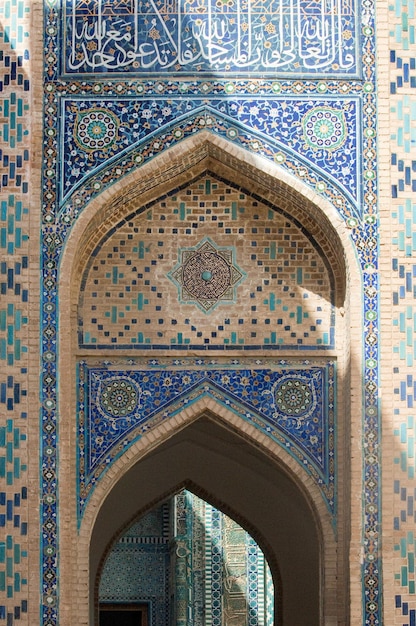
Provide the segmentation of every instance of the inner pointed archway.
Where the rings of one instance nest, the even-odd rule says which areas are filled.
[[[188,489],[181,489],[178,493],[160,503],[136,520],[115,539],[99,574],[99,626],[159,626],[189,624],[204,626],[208,623],[219,626],[224,623],[230,626],[272,626],[274,622],[274,586],[269,566],[262,550],[248,532],[230,517]]]
[[[251,443],[224,426],[213,416],[204,415],[176,433],[131,467],[118,481],[103,502],[95,523],[90,544],[90,585],[95,591],[95,598],[91,597],[91,606],[97,606],[97,579],[102,561],[120,528],[124,528],[141,513],[147,511],[163,498],[178,491],[179,486],[187,486],[241,523],[260,544],[269,563],[275,582],[280,580],[279,605],[275,611],[282,617],[275,625],[294,626],[300,623],[310,626],[315,626],[321,622],[321,608],[323,539],[312,508],[305,495],[290,476],[279,465]]]

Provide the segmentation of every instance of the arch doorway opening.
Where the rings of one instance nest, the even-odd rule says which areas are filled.
[[[99,622],[100,626],[148,626],[148,608],[147,604],[117,602],[119,603],[101,603],[99,609]]]
[[[327,594],[333,597],[334,576],[322,577],[323,553],[333,554],[329,533],[324,533],[327,541],[323,541],[313,509],[299,486],[274,458],[227,426],[211,413],[203,412],[195,419],[163,441],[135,463],[114,484],[101,504],[90,539],[90,554],[91,608],[95,607],[95,616],[90,622],[98,626],[98,601],[115,601],[105,588],[105,567],[120,539],[126,544],[136,540],[128,535],[134,531],[134,524],[159,507],[159,516],[164,511],[176,543],[172,544],[175,554],[173,561],[176,582],[168,587],[169,611],[166,624],[189,625],[189,607],[195,607],[195,589],[187,596],[183,586],[178,590],[178,578],[191,579],[195,586],[194,573],[202,569],[197,558],[206,557],[207,546],[199,554],[189,548],[185,519],[193,521],[201,532],[208,516],[211,531],[214,507],[245,529],[252,537],[262,549],[271,571],[263,580],[264,585],[273,579],[275,589],[273,610],[264,610],[264,622],[278,626],[295,626],[301,622],[306,626],[316,626],[323,623],[320,616]],[[241,593],[241,578],[228,571],[220,555],[215,575],[226,579],[230,589],[240,595],[241,606],[245,606],[248,597]],[[236,623],[250,626],[251,622],[222,619],[215,622],[219,626]],[[204,624],[213,624],[215,604],[211,603]],[[221,593],[218,609],[224,619],[225,598]],[[194,510],[195,501],[204,511],[197,520]],[[169,556],[162,552],[165,547],[159,543],[161,562]],[[179,605],[183,618],[173,618],[172,611],[177,611]],[[160,584],[166,585],[167,575],[165,570],[164,578],[160,575]],[[235,529],[228,534],[238,536],[242,531]],[[171,599],[175,593],[182,604]],[[150,564],[144,569],[150,575]],[[211,538],[208,544],[213,551]],[[256,552],[257,561],[262,557]]]
[[[202,625],[271,626],[274,622],[274,588],[271,571],[263,552],[252,536],[235,521],[215,507],[186,489],[181,489],[178,493],[153,508],[130,525],[113,544],[104,562],[99,583],[99,626],[169,626],[184,624]]]

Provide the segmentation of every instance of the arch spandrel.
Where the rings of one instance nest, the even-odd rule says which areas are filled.
[[[158,101],[131,102],[95,101],[64,100],[65,123],[68,139],[63,146],[63,159],[67,165],[63,172],[60,205],[82,204],[110,186],[117,179],[128,174],[185,139],[202,131],[215,134],[241,149],[260,155],[271,163],[276,162],[287,172],[302,180],[333,202],[344,217],[361,218],[358,200],[361,192],[357,169],[360,159],[356,127],[357,98],[319,99],[311,109],[311,102],[300,98],[274,96],[264,99],[258,98],[255,105],[250,99],[234,97],[232,104],[221,98],[207,105],[205,99],[192,101],[172,98],[170,106]],[[83,143],[89,131],[77,132],[80,126],[87,127],[94,125],[93,117],[97,122],[98,126],[111,142],[104,150]],[[74,158],[75,153],[80,149],[84,156]],[[328,138],[319,137],[325,127]],[[166,110],[171,111],[167,120],[164,115]]]
[[[311,359],[306,361],[282,359],[241,359],[240,364],[234,359],[159,359],[146,360],[104,361],[83,361],[79,363],[77,385],[79,389],[77,444],[79,515],[81,520],[98,482],[127,450],[135,448],[145,436],[164,424],[170,429],[176,418],[186,408],[194,414],[200,403],[212,403],[218,413],[225,408],[256,429],[260,436],[265,436],[288,453],[310,477],[318,488],[335,526],[337,509],[335,457],[336,451],[334,436],[335,424],[336,367],[334,361]]]

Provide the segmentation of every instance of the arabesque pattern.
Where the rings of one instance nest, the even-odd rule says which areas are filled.
[[[187,137],[195,136],[202,129],[271,162],[304,183],[334,206],[350,231],[362,274],[364,355],[361,375],[366,384],[363,402],[363,461],[366,508],[362,525],[364,622],[370,626],[382,623],[379,549],[380,497],[379,451],[378,250],[376,109],[374,35],[374,2],[367,0],[358,7],[353,3],[313,4],[307,2],[271,3],[267,12],[255,2],[239,6],[201,2],[201,17],[190,3],[188,13],[169,6],[160,20],[160,9],[147,7],[139,15],[137,3],[69,0],[62,6],[58,0],[47,0],[44,15],[44,129],[42,264],[43,293],[42,308],[42,502],[42,570],[49,573],[42,581],[42,626],[56,626],[59,622],[59,568],[56,520],[59,515],[59,490],[56,452],[60,443],[56,433],[57,323],[59,268],[63,247],[72,225],[91,199]],[[184,19],[183,36],[174,25],[173,17]],[[280,25],[284,26],[281,39],[276,37]],[[326,126],[320,122],[329,113]],[[219,54],[213,59],[214,45]]]
[[[79,515],[82,516],[86,504],[98,480],[119,456],[154,426],[168,420],[188,406],[202,398],[213,398],[218,404],[226,407],[279,443],[299,461],[320,488],[334,523],[336,519],[336,452],[335,445],[336,381],[335,363],[331,361],[256,360],[234,359],[222,362],[211,359],[171,359],[144,361],[130,359],[128,363],[119,362],[80,362],[78,366],[78,384],[79,392],[78,419]]]

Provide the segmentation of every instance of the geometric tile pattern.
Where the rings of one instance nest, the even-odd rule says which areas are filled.
[[[9,306],[0,305],[1,362],[7,365],[8,376],[2,378],[2,405],[10,419],[5,419],[0,443],[6,488],[1,493],[0,509],[5,520],[6,540],[0,556],[0,568],[7,602],[0,605],[0,619],[6,619],[9,624],[24,617],[27,606],[24,589],[26,584],[26,548],[23,544],[28,516],[25,506],[27,492],[25,482],[26,465],[25,422],[29,414],[25,385],[27,372],[25,335],[28,311],[27,279],[29,251],[25,224],[19,223],[28,217],[28,181],[22,168],[29,158],[28,146],[29,82],[24,68],[28,59],[28,18],[31,2],[14,3],[4,0],[1,9],[2,28],[1,89],[5,96],[2,102],[2,140],[6,145],[1,164],[2,188],[8,190],[3,199],[1,218],[2,281]],[[201,80],[197,86],[201,93],[228,93],[233,89],[247,91],[247,85],[261,95],[263,89],[292,94],[302,90],[306,98],[315,97],[325,89],[333,93],[335,102],[344,90],[363,95],[363,125],[364,165],[375,162],[370,153],[374,146],[373,134],[375,117],[372,68],[374,64],[372,2],[365,2],[361,8],[363,81],[357,80],[345,81],[338,67],[331,67],[335,82],[319,76],[309,84],[281,74],[278,80],[265,81]],[[369,382],[365,406],[369,411],[363,434],[368,453],[364,460],[367,486],[365,496],[378,505],[378,474],[370,475],[376,463],[368,456],[377,450],[374,427],[378,425],[373,400],[377,391],[377,367],[378,353],[370,339],[378,329],[374,311],[376,280],[371,273],[374,268],[374,225],[372,211],[374,207],[374,168],[364,166],[363,213],[368,221],[360,228],[352,221],[352,234],[366,278],[365,282],[366,296],[364,311],[367,316],[364,331],[367,338],[365,375]],[[55,314],[53,290],[57,288],[52,266],[63,240],[58,226],[50,231],[44,229],[45,315],[44,387],[43,392],[45,426],[41,468],[45,470],[43,487],[45,554],[44,566],[56,565],[49,540],[55,541],[53,519],[58,508],[49,494],[57,489],[54,454],[57,443],[53,434],[55,417],[53,403],[55,383],[53,356]],[[409,251],[414,243],[406,230],[399,228],[397,261],[394,272],[401,284],[398,293],[397,314],[394,319],[399,330],[395,353],[400,356],[395,376],[399,399],[396,437],[403,442],[412,431],[411,352],[408,348],[406,333],[412,313],[399,307],[405,304],[413,310],[413,294],[406,289],[412,280],[412,271],[402,270],[402,241]],[[45,11],[46,73],[45,117],[55,123],[46,126],[51,133],[55,132],[59,118],[57,92],[64,94],[73,88],[77,96],[102,90],[126,93],[130,87],[121,79],[113,76],[114,86],[102,81],[68,81],[58,73],[55,51],[59,46],[49,44],[59,29],[54,30],[61,3],[50,0]],[[406,87],[414,89],[414,59],[404,52],[414,44],[412,29],[407,26],[412,3],[398,2],[391,14],[393,20],[398,10],[397,27],[391,36],[397,50],[392,55],[392,68],[396,71],[392,81],[392,94]],[[410,192],[413,184],[413,157],[410,152],[412,140],[407,117],[400,118],[395,161],[392,165],[397,175],[397,188],[392,190],[393,200],[399,193],[404,214],[413,209]],[[45,208],[50,209],[56,201],[53,166],[53,142],[46,137],[45,158],[50,159],[45,168]],[[363,542],[367,556],[377,559],[376,513],[366,515],[363,530]],[[363,582],[363,597],[372,596],[364,608],[366,620],[371,623],[380,618],[378,603],[373,600],[382,597],[374,583]],[[399,488],[396,501],[407,502],[411,464],[398,455]],[[397,606],[405,621],[413,623],[416,613],[404,596],[397,599]],[[354,11],[350,9],[343,36],[347,43],[356,39]],[[133,90],[139,95],[141,91],[158,93],[158,81],[138,80]],[[177,80],[161,89],[191,92],[194,87]],[[399,94],[398,107],[413,109],[407,95]],[[408,536],[409,549],[399,553],[411,563],[412,540]],[[398,149],[408,151],[409,159],[400,161]],[[301,167],[292,163],[295,175],[303,178]],[[45,624],[56,619],[53,610],[45,616]],[[16,539],[15,521],[22,524],[18,543]],[[45,225],[51,212],[45,209]],[[401,519],[412,514],[406,512],[397,516]],[[76,3],[67,1],[65,6],[71,8]],[[371,565],[368,558],[363,570]],[[375,574],[381,570],[376,562]],[[402,589],[407,589],[404,576]]]
[[[149,623],[153,626],[164,626],[168,624],[169,590],[169,566],[171,549],[169,533],[169,504],[164,504],[152,510],[137,522],[132,525],[113,546],[107,557],[100,577],[99,592],[99,602],[132,602],[147,603],[149,607]]]
[[[193,522],[193,513],[190,505],[191,494],[185,491],[182,491],[174,497],[174,512],[177,530],[176,533],[177,538],[176,555],[174,566],[176,623],[180,624],[180,626],[186,626],[189,613],[192,610],[188,601],[189,592],[185,591],[193,587],[193,578],[192,574],[193,568],[192,534]],[[197,602],[200,609],[202,604],[200,596],[201,590],[199,576],[196,580],[197,586]]]
[[[0,622],[10,626],[27,621],[29,570],[28,566],[29,532],[37,533],[35,520],[32,529],[28,527],[29,513],[28,500],[29,490],[27,448],[35,445],[28,437],[28,420],[37,420],[36,411],[30,410],[28,392],[28,358],[29,274],[29,223],[29,176],[30,142],[31,86],[28,78],[29,62],[29,22],[31,7],[28,1],[19,1],[19,12],[12,0],[3,0],[0,9]]]
[[[240,189],[207,173],[182,189],[177,189],[129,218],[98,244],[84,273],[79,303],[79,344],[90,350],[104,346],[113,350],[159,347],[164,349],[197,347],[226,349],[263,347],[269,349],[308,347],[318,349],[334,347],[334,279],[332,270],[312,238],[291,218]],[[199,296],[191,292],[195,283],[192,268],[205,267],[206,258],[216,260],[216,281],[199,279]],[[186,249],[178,249],[175,239],[188,242]],[[212,286],[221,287],[218,296]],[[207,288],[209,298],[202,298]]]
[[[104,602],[142,602],[149,605],[149,622],[157,626],[164,626],[168,623],[166,616],[168,600],[167,588],[169,577],[169,546],[151,545],[140,546],[136,545],[119,545],[111,551],[107,559],[100,583],[100,600]]]
[[[274,593],[273,585],[269,586],[266,582],[270,572],[262,552],[251,536],[232,519],[188,491],[183,491],[175,496],[176,534],[174,538],[176,543],[175,560],[176,572],[175,581],[176,593],[177,623],[185,625],[192,619],[192,623],[198,626],[205,624],[212,626],[222,626],[226,619],[245,626],[265,626],[265,606],[267,601],[273,607]],[[193,589],[190,597],[188,589]]]
[[[394,364],[392,374],[394,397],[393,432],[395,439],[394,455],[390,488],[394,496],[392,515],[389,528],[394,538],[394,567],[391,578],[387,582],[394,591],[395,622],[401,626],[410,626],[416,623],[416,583],[415,568],[416,544],[414,532],[415,524],[416,469],[414,449],[416,392],[414,371],[416,356],[414,340],[415,334],[416,305],[415,301],[416,267],[413,261],[416,250],[415,234],[416,230],[415,204],[416,178],[415,172],[416,154],[415,145],[416,97],[414,91],[416,84],[416,58],[414,51],[414,3],[398,2],[395,8],[391,7],[390,54],[390,113],[392,130],[391,139],[391,195],[392,199],[391,218],[393,236],[391,240],[393,286],[391,295],[393,335],[392,353]]]
[[[335,415],[336,411],[335,384],[335,363],[331,361],[310,361],[306,364],[298,361],[280,360],[270,370],[270,362],[257,359],[249,364],[246,360],[237,368],[236,360],[217,364],[212,360],[183,360],[180,367],[177,359],[173,361],[152,359],[151,361],[130,360],[128,368],[122,369],[120,363],[100,363],[80,362],[78,366],[78,380],[79,394],[78,421],[79,513],[82,517],[85,505],[100,477],[123,452],[162,419],[167,420],[202,397],[211,397],[256,427],[283,446],[306,470],[318,485],[335,522],[336,502]]]
[[[178,285],[180,301],[187,302],[194,302],[203,312],[208,312],[223,300],[225,304],[235,303],[235,287],[243,280],[244,276],[233,260],[234,255],[232,249],[219,249],[206,237],[196,248],[179,249],[180,261],[168,274],[169,278]]]
[[[359,33],[352,28],[337,34],[343,39],[334,42],[339,52],[352,44],[360,58],[360,75],[346,73],[340,73],[339,64],[333,63],[327,72],[305,74],[309,60],[303,59],[298,70],[311,78],[304,80],[283,68],[276,77],[249,76],[229,67],[226,75],[195,73],[185,81],[175,70],[163,76],[145,76],[138,66],[127,75],[101,71],[91,76],[61,73],[70,54],[78,54],[77,49],[62,45],[74,23],[62,20],[61,1],[48,0],[44,21],[44,128],[42,264],[43,280],[42,308],[44,312],[42,344],[43,379],[42,394],[42,517],[43,568],[48,570],[48,579],[42,581],[43,599],[42,614],[43,626],[55,626],[59,621],[59,605],[56,587],[59,562],[54,557],[57,544],[55,519],[58,515],[59,491],[55,462],[56,445],[56,325],[58,270],[62,246],[73,222],[89,201],[122,177],[147,162],[167,148],[204,129],[280,166],[333,204],[348,226],[363,277],[364,353],[362,378],[366,383],[363,405],[363,443],[364,499],[367,503],[362,526],[363,563],[362,568],[364,622],[372,626],[382,621],[381,564],[379,555],[380,503],[378,299],[377,148],[376,140],[374,7],[372,0],[363,1],[359,12],[361,25]],[[122,122],[136,103],[139,113],[149,110],[139,124],[143,134],[134,142],[125,140],[136,122]],[[97,106],[106,109],[103,124],[81,129],[84,109],[91,117]],[[121,155],[93,154],[91,141],[102,141],[110,151],[119,143]],[[171,122],[164,123],[159,114],[162,99],[172,108]],[[84,6],[86,11],[102,5],[98,2],[82,3],[73,1],[65,4],[65,9]],[[285,122],[273,126],[272,108],[275,100]],[[353,8],[341,13],[350,25],[355,24],[355,12]],[[343,184],[345,176],[356,182],[351,195]],[[327,107],[331,109],[329,124],[321,128],[322,117]],[[310,49],[315,67],[320,53],[313,44]],[[74,144],[63,170],[64,154],[68,143]],[[120,108],[120,115],[112,118],[115,129],[110,126],[114,106]],[[342,152],[347,160],[340,169],[337,158]],[[90,167],[79,165],[86,155],[91,158]],[[326,16],[321,26],[329,27],[331,18]],[[307,14],[309,3],[301,2]],[[96,12],[92,20],[103,20]],[[88,49],[93,49],[97,42],[92,40]]]

